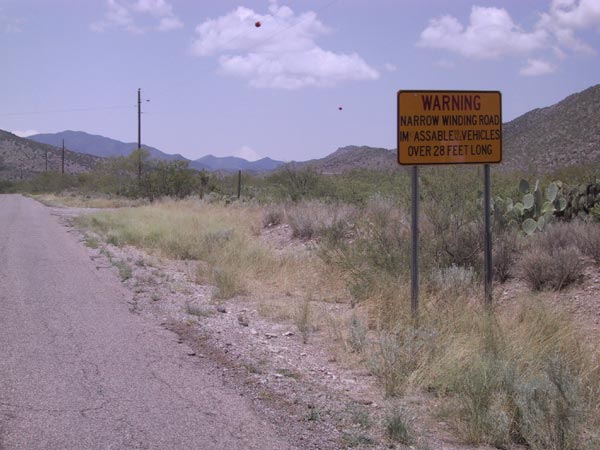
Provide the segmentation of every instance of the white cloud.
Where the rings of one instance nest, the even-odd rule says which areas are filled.
[[[222,73],[248,79],[251,86],[290,89],[296,89],[308,86],[325,86],[348,80],[373,80],[379,78],[379,73],[371,67],[356,53],[338,53],[321,48],[315,42],[318,37],[331,32],[326,26],[321,23],[314,12],[297,14],[287,6],[280,6],[275,2],[271,2],[268,14],[260,14],[248,8],[242,7],[216,19],[209,19],[196,27],[197,36],[192,45],[192,53],[198,56],[217,55]],[[260,28],[254,25],[260,21]]]
[[[391,63],[387,62],[383,66],[385,70],[389,72],[394,72],[398,70],[397,66]]]
[[[552,3],[548,12],[542,14],[537,24],[537,28],[546,30],[553,34],[559,46],[571,50],[579,52],[595,53],[595,50],[588,44],[580,39],[576,35],[576,31],[591,28],[598,28],[600,31],[600,2],[597,0],[554,0]]]
[[[261,159],[261,156],[254,150],[251,147],[247,146],[242,146],[241,148],[237,150],[234,154],[234,156],[239,157],[245,159],[249,161],[255,161]]]
[[[567,59],[569,52],[581,52],[595,54],[596,50],[577,35],[578,31],[591,28],[600,29],[600,0],[552,0],[548,10],[540,14],[540,18],[530,31],[524,30],[515,23],[508,12],[503,8],[473,6],[471,12],[468,25],[464,25],[455,17],[449,15],[432,19],[421,34],[416,46],[446,50],[473,59],[498,59],[504,57],[523,55],[528,57],[527,64],[519,71],[522,75],[533,76],[551,73],[556,70],[556,65],[545,59],[552,55],[557,62]],[[546,58],[538,57],[542,52]]]
[[[527,65],[519,71],[520,74],[526,76],[537,76],[544,75],[552,73],[556,70],[556,66],[547,61],[539,59],[527,59]]]
[[[12,133],[20,137],[26,137],[31,136],[36,134],[40,134],[39,131],[31,129],[32,130],[13,130]]]
[[[506,10],[501,8],[472,6],[469,23],[465,28],[455,17],[447,15],[440,18],[430,20],[429,25],[422,32],[417,46],[442,49],[457,53],[470,58],[479,59],[496,59],[505,55],[518,54],[526,54],[543,47],[547,37],[547,33],[540,29],[529,33],[524,31],[516,25]]]
[[[570,29],[583,29],[592,27],[596,27],[600,25],[600,2],[597,0],[553,0],[549,13],[542,14],[542,21],[549,21],[559,26]]]
[[[10,34],[15,33],[20,33],[22,30],[21,26],[23,22],[23,19],[10,17],[6,16],[2,11],[2,8],[0,8],[0,33]]]
[[[139,0],[135,1],[117,0],[106,0],[107,10],[102,20],[91,24],[90,27],[93,31],[100,32],[110,28],[121,28],[133,34],[140,34],[149,31],[170,31],[183,27],[183,22],[174,14],[172,5],[164,0]],[[143,21],[143,25],[139,24]]]

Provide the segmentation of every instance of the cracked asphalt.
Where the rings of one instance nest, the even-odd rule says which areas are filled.
[[[254,412],[248,400],[223,386],[219,372],[203,365],[202,359],[188,355],[190,348],[178,343],[176,335],[129,312],[127,301],[132,297],[110,271],[97,269],[80,242],[50,214],[50,210],[33,200],[17,195],[0,195],[0,450],[165,449],[287,449],[292,447],[279,432]]]

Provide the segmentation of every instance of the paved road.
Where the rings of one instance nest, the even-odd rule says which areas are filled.
[[[127,305],[128,293],[109,271],[97,270],[83,246],[50,214],[49,209],[32,200],[15,195],[0,195],[0,450],[137,449],[177,450],[183,449],[285,449],[291,446],[279,439],[274,430],[253,412],[243,398],[224,387],[218,376],[202,365],[202,359],[187,356],[185,347],[177,344],[175,335],[129,312]]]

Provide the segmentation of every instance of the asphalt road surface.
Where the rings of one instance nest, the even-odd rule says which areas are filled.
[[[129,312],[127,302],[130,296],[113,274],[105,270],[97,270],[81,243],[43,206],[32,200],[16,195],[0,195],[0,450],[137,449],[175,450],[186,449],[284,449],[291,448],[269,424],[256,415],[244,398],[223,386],[218,375],[203,366],[202,359],[187,355],[186,346],[178,344],[174,334]]]

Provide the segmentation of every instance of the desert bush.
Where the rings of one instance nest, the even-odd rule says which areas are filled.
[[[422,224],[423,232],[423,251],[438,267],[445,267],[454,264],[460,266],[472,267],[477,271],[481,270],[481,255],[483,243],[482,225],[482,212],[478,202],[478,193],[475,187],[479,185],[478,169],[468,168],[445,167],[447,168],[431,168],[423,173],[421,179],[423,200],[422,204],[423,216]]]
[[[575,221],[570,224],[571,232],[574,236],[577,247],[583,254],[593,259],[596,264],[600,264],[600,224],[592,222]]]
[[[215,284],[216,290],[214,291],[213,298],[218,299],[228,299],[240,294],[244,293],[244,286],[243,282],[234,269],[230,267],[221,267],[217,266],[213,268],[213,281]]]
[[[455,299],[461,297],[468,297],[474,293],[478,281],[478,277],[473,268],[469,267],[462,267],[454,265],[449,267],[433,270],[431,277],[433,290],[442,297]]]
[[[274,205],[268,207],[265,211],[262,222],[264,228],[280,225],[284,220],[285,214],[282,208],[278,206]]]
[[[584,264],[581,260],[581,254],[576,247],[572,247],[551,249],[531,247],[524,253],[519,264],[520,271],[522,276],[532,289],[536,291],[547,289],[560,290],[578,281],[583,275]]]
[[[402,284],[408,273],[408,264],[410,252],[410,241],[404,215],[395,203],[379,196],[375,196],[353,221],[351,239],[324,239],[321,243],[320,256],[326,263],[338,267],[344,275],[354,304],[372,298],[378,298],[390,300],[390,296],[397,298],[398,286]]]
[[[294,312],[293,319],[302,337],[302,340],[304,344],[308,343],[309,336],[313,328],[311,321],[312,317],[311,305],[312,297],[309,295],[304,298],[300,304],[299,304]]]
[[[306,240],[322,238],[326,236],[328,241],[332,242],[340,240],[347,236],[352,227],[353,219],[354,209],[350,207],[341,205],[332,205],[314,201],[307,201],[290,206],[286,212],[287,220],[292,230],[292,237]]]
[[[498,281],[503,283],[514,276],[514,267],[516,263],[522,247],[520,237],[516,231],[505,231],[497,236],[493,244],[493,256],[492,260],[494,277]]]
[[[363,322],[358,318],[356,314],[353,314],[349,322],[348,326],[349,330],[347,339],[347,343],[351,351],[358,353],[362,353],[364,349],[367,342],[367,329]]]
[[[386,396],[392,397],[400,394],[406,386],[409,378],[417,367],[419,359],[426,342],[423,333],[418,329],[408,326],[403,328],[390,331],[380,331],[378,340],[375,345],[375,349],[368,364],[373,372],[382,382]]]
[[[536,377],[517,386],[515,392],[515,402],[519,415],[519,432],[524,441],[533,449],[572,450],[580,448],[580,424],[584,414],[580,382],[570,369],[561,355],[556,355],[551,359],[545,362],[543,372]]]
[[[534,237],[536,238],[529,241],[532,245],[536,245],[547,250],[558,248],[567,248],[577,246],[576,236],[573,229],[573,224],[568,222],[556,222],[545,228],[543,233],[540,233]]]
[[[600,203],[598,203],[592,208],[591,208],[589,212],[591,217],[596,221],[600,221]]]
[[[546,228],[544,232],[532,236],[527,240],[526,248],[518,265],[518,269],[522,277],[528,283],[532,290],[538,290],[547,289],[560,290],[576,282],[583,276],[584,264],[582,260],[582,253],[578,250],[576,235],[573,231],[573,225],[569,223],[557,223]]]
[[[399,408],[393,408],[387,412],[384,420],[384,424],[387,436],[390,440],[406,445],[411,445],[414,441],[414,433],[407,417],[406,412]]]
[[[598,399],[598,389],[594,387],[598,379],[597,359],[599,353],[581,342],[582,336],[566,314],[529,299],[525,298],[516,312],[503,311],[496,314],[482,309],[453,315],[444,322],[433,322],[431,317],[423,316],[423,322],[436,324],[437,333],[433,345],[424,346],[415,371],[411,379],[437,392],[445,398],[446,415],[465,442],[506,448],[513,444],[523,444],[532,449],[574,450],[580,448],[587,437],[585,431],[598,421],[598,411],[595,406]]]

